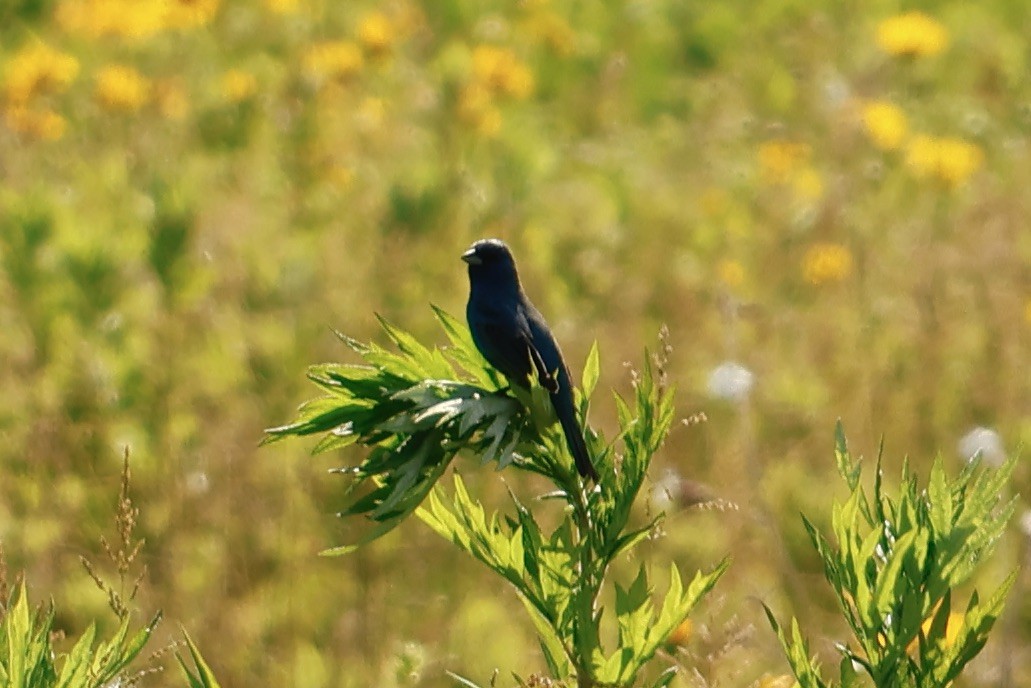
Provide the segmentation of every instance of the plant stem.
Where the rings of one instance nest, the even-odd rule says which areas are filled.
[[[574,476],[570,476],[566,491],[572,505],[579,558],[579,579],[576,591],[576,599],[579,633],[593,632],[593,612],[600,585],[600,579],[594,575],[594,539],[592,535],[592,524],[582,482]],[[578,656],[573,658],[577,671],[577,688],[591,688],[594,684],[591,656],[582,654],[583,649],[593,647],[595,643],[578,642],[574,648]]]

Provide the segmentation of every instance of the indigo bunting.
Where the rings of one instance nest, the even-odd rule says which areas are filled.
[[[515,384],[527,388],[529,376],[533,373],[548,392],[579,474],[598,482],[598,475],[591,461],[582,429],[577,421],[570,375],[557,343],[543,317],[522,290],[513,256],[506,244],[496,238],[476,241],[461,257],[469,265],[470,293],[466,313],[473,341],[486,360]]]

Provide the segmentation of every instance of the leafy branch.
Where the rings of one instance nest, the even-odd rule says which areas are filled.
[[[632,400],[614,396],[620,432],[612,443],[590,430],[585,438],[601,480],[589,491],[573,466],[544,389],[511,387],[479,356],[466,327],[440,309],[434,311],[451,345],[443,350],[424,346],[409,334],[380,319],[398,353],[340,335],[342,340],[365,361],[359,365],[328,364],[311,367],[309,377],[326,395],[302,405],[295,422],[268,431],[271,440],[298,435],[321,435],[315,453],[359,444],[369,451],[358,465],[338,471],[351,477],[349,503],[341,515],[366,517],[376,525],[358,542],[330,550],[335,554],[349,552],[398,525],[413,512],[439,534],[514,586],[534,625],[548,670],[557,680],[575,679],[577,686],[637,686],[642,671],[664,641],[719,579],[729,564],[725,559],[709,573],[696,573],[687,584],[676,566],[671,564],[667,592],[657,602],[649,566],[641,565],[635,578],[624,586],[614,581],[616,648],[604,649],[603,608],[599,601],[613,562],[648,537],[662,517],[633,524],[633,508],[652,461],[674,422],[673,391],[664,385],[663,362],[647,362],[635,379]],[[463,450],[497,465],[535,473],[550,482],[554,488],[541,497],[566,503],[561,522],[549,532],[540,526],[531,507],[512,494],[509,514],[488,513],[456,474],[450,492],[438,484],[449,463]],[[596,346],[587,357],[578,396],[580,418],[584,419],[599,378],[600,362]],[[675,671],[663,671],[651,686],[669,685]]]
[[[1011,573],[985,601],[974,591],[964,611],[953,610],[953,590],[969,580],[980,564],[991,555],[1015,508],[1015,499],[1002,500],[1001,495],[1016,463],[1013,457],[996,471],[984,470],[977,459],[969,462],[954,481],[949,480],[940,457],[933,463],[927,488],[921,488],[907,461],[902,470],[900,494],[894,499],[886,492],[879,456],[871,501],[860,483],[861,465],[849,454],[840,422],[837,428],[835,455],[838,469],[852,493],[845,502],[832,507],[833,544],[803,515],[804,525],[822,562],[840,609],[853,634],[856,645],[842,644],[838,648],[842,655],[840,685],[854,685],[859,671],[866,673],[876,686],[915,686],[921,688],[949,685],[982,649],[999,614],[1017,572]],[[802,688],[821,688],[835,684],[824,681],[794,618],[788,631],[782,628],[767,607],[766,612]]]

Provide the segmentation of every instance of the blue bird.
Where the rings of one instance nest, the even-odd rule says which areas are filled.
[[[522,290],[513,255],[505,243],[495,238],[475,242],[461,257],[469,266],[470,293],[466,313],[473,341],[486,360],[515,384],[527,388],[529,375],[534,375],[548,392],[579,474],[598,483],[598,475],[591,461],[582,429],[577,421],[570,375],[558,345],[543,317]]]

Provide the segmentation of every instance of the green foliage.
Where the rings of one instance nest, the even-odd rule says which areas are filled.
[[[953,611],[952,596],[992,553],[1015,508],[1015,499],[1004,500],[1001,496],[1016,463],[1015,456],[995,471],[981,469],[979,457],[970,461],[954,481],[949,480],[940,457],[934,462],[927,487],[922,489],[906,463],[902,470],[899,497],[892,498],[884,488],[880,459],[876,469],[873,496],[870,500],[860,482],[861,465],[849,453],[839,422],[835,450],[838,469],[852,493],[844,503],[834,504],[832,519],[833,544],[803,515],[804,523],[857,645],[841,644],[841,686],[856,685],[858,666],[880,687],[907,686],[926,688],[949,685],[983,648],[1017,574],[1012,572],[985,601],[974,591],[964,612]],[[824,681],[794,618],[786,633],[767,607],[768,619],[777,633],[795,675],[803,688],[818,688],[834,684]]]
[[[143,573],[132,585],[126,596],[126,577],[136,560],[143,543],[135,534],[139,512],[129,494],[130,480],[129,451],[125,449],[120,489],[115,517],[118,539],[114,545],[101,536],[101,544],[117,573],[117,584],[108,583],[85,556],[80,557],[86,571],[98,589],[106,595],[110,607],[120,623],[110,640],[98,640],[97,621],[89,622],[85,630],[67,653],[58,652],[55,643],[64,636],[54,626],[56,614],[53,606],[31,610],[24,576],[12,595],[7,588],[7,561],[0,546],[0,688],[99,688],[125,684],[134,686],[142,674],[154,672],[128,672],[129,666],[145,647],[162,616],[159,611],[143,629],[131,631],[131,613],[127,605],[137,597]],[[181,656],[179,661],[185,672],[192,688],[217,688],[217,683],[190,637],[186,634],[186,642],[198,671],[197,675],[191,674]]]
[[[733,550],[735,575],[721,578],[721,618],[754,624],[753,592],[790,596],[816,559],[795,514],[821,515],[829,479],[825,434],[837,416],[863,431],[849,438],[869,456],[876,437],[923,462],[910,464],[921,475],[974,424],[989,424],[1007,448],[1031,445],[1031,231],[1031,165],[1027,164],[1031,2],[853,3],[830,0],[592,2],[217,0],[3,0],[0,7],[0,524],[4,544],[61,608],[60,622],[81,631],[97,614],[72,553],[103,556],[87,527],[107,517],[96,482],[117,472],[119,446],[131,444],[153,571],[144,593],[172,619],[186,620],[223,680],[244,686],[328,683],[386,686],[395,647],[421,637],[430,668],[446,656],[468,657],[461,670],[479,677],[536,662],[540,652],[518,623],[500,628],[487,645],[473,631],[506,607],[493,576],[453,577],[450,548],[437,537],[328,565],[308,557],[318,547],[343,542],[338,521],[319,517],[337,483],[298,466],[291,442],[258,450],[255,430],[288,418],[310,389],[298,369],[338,357],[327,324],[379,343],[372,308],[434,342],[427,298],[457,314],[466,293],[459,254],[473,239],[496,234],[513,245],[526,284],[574,364],[596,339],[606,358],[602,387],[625,360],[637,361],[636,337],[666,321],[678,351],[668,370],[683,408],[707,413],[705,425],[673,436],[651,473],[674,471],[722,499],[748,498],[765,513],[677,511],[663,538],[647,543],[657,559],[697,564]],[[947,29],[948,44],[939,55],[894,57],[877,46],[880,22],[918,8]],[[914,169],[911,144],[925,136],[961,138],[983,151],[981,166],[955,186]],[[769,644],[712,653],[710,685],[749,686],[780,657]],[[147,102],[132,112],[100,101],[97,80],[112,65],[131,67],[146,81]],[[754,394],[741,407],[707,398],[705,380],[728,357],[755,372]],[[33,72],[18,57],[41,43],[77,61],[77,75],[62,89],[60,71],[38,70],[27,101],[8,90]],[[358,44],[363,60],[357,72],[313,80],[310,64],[327,42]],[[421,587],[392,584],[419,555],[428,587],[468,603],[468,618],[424,599]],[[883,150],[864,116],[870,101],[898,106],[897,148]],[[836,627],[829,590],[808,609],[807,632]],[[992,631],[1009,648],[1031,646],[1031,625],[1014,621]],[[612,439],[618,423],[605,394],[591,420]],[[225,78],[240,73],[255,79],[249,96],[227,92]],[[386,18],[386,45],[366,45],[369,19]],[[526,68],[534,87],[521,98],[501,91]],[[32,129],[57,115],[66,125],[55,141]],[[1031,671],[1014,651],[1013,684],[1029,688]],[[341,623],[340,604],[362,602],[355,623]],[[192,20],[153,32],[178,7]],[[177,670],[146,678],[160,687],[180,683]],[[509,51],[513,58],[483,61],[483,46]],[[1027,495],[1031,471],[1017,471],[1013,489]],[[706,653],[700,627],[683,650]],[[782,544],[766,528],[786,533],[788,557],[770,553]],[[1016,531],[999,552],[1025,545]]]
[[[530,414],[516,398],[503,393],[496,375],[477,352],[466,327],[439,309],[434,310],[452,345],[446,352],[425,347],[409,334],[380,319],[381,325],[400,352],[395,354],[374,344],[363,344],[343,335],[339,337],[365,360],[365,365],[328,364],[313,366],[307,376],[328,395],[303,404],[295,422],[266,431],[272,440],[292,435],[322,434],[316,453],[342,448],[355,443],[371,448],[361,464],[338,471],[353,478],[347,493],[355,496],[341,516],[363,515],[377,526],[358,543],[330,551],[339,555],[392,529],[413,512],[431,490],[458,451],[466,448],[480,455],[483,462],[496,461],[500,469],[520,459],[518,452]],[[534,406],[545,409],[546,398]],[[461,374],[472,382],[457,381]]]
[[[656,606],[650,568],[642,563],[630,586],[615,585],[614,621],[619,643],[610,653],[604,649],[600,597],[611,563],[646,538],[661,518],[631,526],[631,512],[654,455],[664,441],[674,417],[673,392],[658,383],[650,361],[635,379],[633,405],[616,395],[622,453],[588,432],[600,481],[594,490],[586,490],[566,454],[565,442],[546,412],[546,397],[539,387],[510,397],[500,389],[496,376],[476,351],[467,329],[440,309],[434,309],[452,345],[444,351],[427,348],[410,335],[380,319],[399,354],[342,337],[368,364],[363,366],[323,365],[314,367],[308,376],[329,395],[303,405],[296,422],[267,431],[274,437],[322,434],[316,452],[358,443],[371,448],[366,460],[347,472],[354,477],[351,489],[372,482],[372,490],[352,503],[344,515],[364,515],[379,525],[363,543],[396,525],[418,507],[417,516],[438,533],[513,585],[532,619],[548,669],[556,679],[576,678],[580,685],[636,686],[642,669],[730,565],[726,559],[708,574],[698,572],[686,587],[677,565],[670,566],[668,590]],[[531,510],[512,493],[512,514],[489,514],[456,474],[450,494],[436,483],[459,450],[542,476],[555,486],[546,496],[566,503],[561,522],[549,532],[541,527]],[[584,366],[581,418],[598,381],[600,363],[596,346]],[[453,381],[457,366],[471,382]],[[665,685],[673,675],[665,672],[655,685]],[[336,549],[334,553],[353,551],[360,543]],[[418,508],[428,493],[428,507]]]
[[[90,624],[67,654],[58,654],[53,647],[54,608],[31,610],[24,582],[12,597],[5,605],[3,614],[0,618],[0,684],[6,688],[101,688],[122,677],[127,667],[139,654],[149,639],[161,615],[157,615],[145,628],[130,632],[130,619],[124,619],[111,639],[98,641],[95,623]]]
[[[190,655],[190,664],[184,659],[181,653],[176,653],[176,657],[189,683],[189,688],[220,688],[220,685],[192,639],[184,630],[185,641]],[[190,668],[191,663],[194,668]]]

